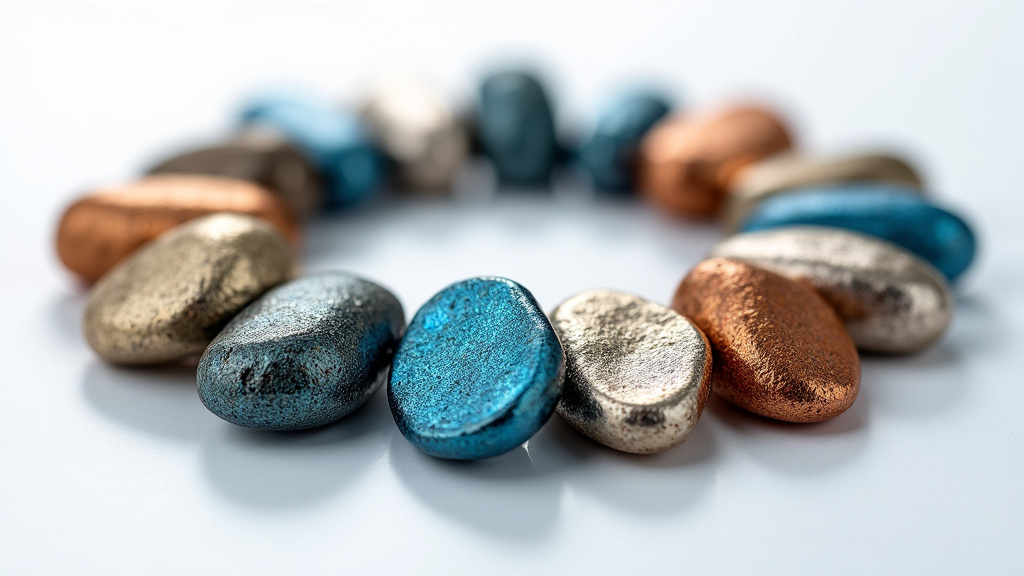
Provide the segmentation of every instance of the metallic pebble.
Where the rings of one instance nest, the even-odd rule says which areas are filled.
[[[394,82],[380,87],[369,97],[362,109],[362,115],[375,137],[377,144],[396,165],[398,182],[403,188],[418,192],[449,191],[456,174],[467,156],[469,144],[466,130],[453,111],[434,93],[421,85],[410,82]]]
[[[536,433],[552,414],[561,394],[565,363],[562,348],[548,320],[532,295],[520,285],[505,278],[479,277],[455,283],[432,297],[414,316],[395,354],[388,384],[389,403],[398,428],[413,445],[431,455],[444,458],[472,460],[496,456],[516,448]]]
[[[651,453],[663,451],[683,442],[695,426],[711,389],[712,353],[707,339],[690,321],[672,310],[634,295],[608,290],[594,290],[581,293],[565,301],[551,315],[552,323],[565,351],[566,370],[563,394],[557,408],[559,414],[580,432],[609,447],[631,453]]]
[[[735,106],[728,108],[696,115],[673,116],[663,119],[649,131],[642,142],[638,174],[641,190],[651,201],[672,213],[683,216],[710,217],[719,212],[731,179],[740,169],[752,163],[792,147],[792,139],[782,119],[770,110],[753,106]]]
[[[197,376],[199,397],[209,410],[225,420],[244,427],[274,430],[298,430],[316,427],[336,421],[362,405],[382,384],[395,347],[405,325],[404,313],[398,300],[384,288],[367,280],[339,272],[328,272],[301,277],[272,289],[245,308],[215,338],[201,358]]]
[[[921,177],[907,162],[893,155],[877,153],[865,153],[821,158],[804,156],[789,152],[784,152],[753,164],[741,170],[731,182],[722,216],[722,220],[727,232],[733,234],[752,209],[760,202],[772,196],[802,187],[852,182],[875,182],[897,184],[923,193]]]
[[[906,353],[920,350],[938,339],[948,326],[954,309],[954,300],[945,277],[925,261],[894,244],[868,236],[835,228],[796,226],[737,235],[723,241],[711,251],[711,256],[742,260],[785,276],[809,282],[837,311],[858,348],[865,351],[888,353]]]
[[[240,179],[256,183],[280,194],[288,203],[295,214],[305,218],[315,212],[322,204],[322,185],[316,169],[298,149],[280,136],[268,131],[247,130],[223,142],[182,152],[155,165],[147,172],[151,174],[202,174]]]
[[[952,281],[965,271],[972,263],[976,252],[976,239],[971,229],[959,216],[935,205],[912,189],[873,182],[801,189],[767,199],[755,208],[740,227],[741,231],[748,232],[795,225],[811,225],[841,228],[871,235],[896,244],[923,258]]]
[[[279,196],[255,184],[235,179],[193,175],[154,175],[133,183],[102,188],[79,200],[65,210],[58,227],[56,242],[58,254],[65,266],[88,281],[95,281],[141,246],[167,231],[192,219],[219,212],[232,212],[250,215],[267,221],[294,243],[298,242],[299,231],[298,224],[289,207]]]
[[[561,150],[557,142],[553,113],[549,99],[539,79],[526,72],[502,72],[487,77],[482,84],[476,123],[482,148],[494,165],[499,182],[511,186],[542,186],[548,183]]]
[[[714,391],[728,401],[749,411],[771,418],[792,422],[818,422],[836,416],[850,407],[856,398],[860,384],[860,365],[856,349],[841,320],[829,304],[810,287],[771,272],[740,261],[716,258],[702,261],[684,278],[673,299],[672,308],[692,320],[706,335],[713,349]]]
[[[121,364],[152,364],[170,361],[201,353],[228,321],[247,304],[268,289],[288,279],[295,264],[292,250],[285,239],[264,221],[245,215],[223,213],[198,218],[174,229],[141,249],[105,276],[93,289],[87,301],[83,325],[87,342],[105,361]]]

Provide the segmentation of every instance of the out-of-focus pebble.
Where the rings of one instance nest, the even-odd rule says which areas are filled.
[[[553,114],[549,99],[539,79],[526,72],[501,72],[489,76],[482,82],[476,125],[482,149],[494,165],[499,183],[511,186],[542,186],[549,182],[560,151],[557,141]]]
[[[651,92],[636,92],[616,99],[602,111],[592,132],[577,152],[580,165],[589,176],[594,187],[603,191],[630,191],[635,189],[636,181],[637,157],[641,140],[654,124],[670,111],[669,101],[659,94]]]

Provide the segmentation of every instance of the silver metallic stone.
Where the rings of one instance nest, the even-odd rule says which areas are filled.
[[[939,338],[950,322],[954,306],[952,293],[943,275],[925,261],[894,244],[861,234],[833,228],[804,226],[795,226],[732,236],[711,250],[711,256],[738,259],[792,278],[806,280],[838,311],[856,345],[863,351],[890,353],[906,353],[920,350]]]
[[[696,424],[711,388],[712,353],[707,339],[689,320],[668,308],[631,294],[608,290],[594,290],[581,293],[565,301],[551,314],[552,324],[561,341],[566,358],[566,371],[562,398],[556,410],[567,422],[587,436],[612,448],[633,453],[652,453],[662,451],[682,443]]]
[[[399,184],[410,191],[433,193],[449,191],[454,177],[468,154],[469,142],[467,131],[451,109],[434,93],[421,85],[410,82],[391,82],[381,86],[370,95],[362,109],[362,116],[372,131],[378,144],[396,164]]]

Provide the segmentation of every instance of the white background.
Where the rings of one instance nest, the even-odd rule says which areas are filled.
[[[656,5],[635,1],[588,6],[565,3],[309,4],[0,5],[0,367],[0,574],[678,573],[1023,574],[1022,416],[1024,181],[1024,9],[1017,2],[684,2]],[[229,128],[233,104],[252,86],[293,79],[350,101],[372,79],[398,72],[415,72],[465,102],[485,65],[513,53],[544,64],[565,121],[586,122],[604,93],[629,79],[662,80],[692,109],[738,95],[759,94],[784,107],[808,150],[833,150],[881,143],[907,152],[922,168],[936,197],[971,220],[981,239],[981,261],[958,288],[958,312],[946,337],[929,351],[906,358],[864,358],[862,395],[850,411],[822,425],[785,425],[751,417],[713,400],[687,444],[657,457],[631,457],[610,452],[575,434],[555,417],[525,448],[492,461],[456,465],[419,455],[397,432],[382,396],[337,426],[301,434],[264,434],[235,428],[204,411],[188,371],[116,369],[98,362],[79,335],[84,290],[58,264],[53,249],[54,227],[64,205],[97,183],[130,178],[148,163],[192,139],[214,138]],[[720,234],[715,225],[672,220],[637,202],[593,201],[563,186],[557,194],[474,195],[482,184],[470,183],[463,202],[380,202],[351,214],[311,223],[304,258],[308,270],[343,268],[377,279],[394,290],[410,314],[435,291],[457,279],[484,273],[507,275],[528,286],[548,310],[580,289],[622,288],[662,302]]]

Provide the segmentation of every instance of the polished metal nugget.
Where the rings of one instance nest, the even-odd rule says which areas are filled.
[[[712,353],[707,339],[689,320],[672,310],[634,295],[608,290],[594,290],[581,293],[564,302],[551,314],[552,324],[561,341],[566,358],[566,376],[558,413],[578,431],[607,446],[630,453],[655,453],[681,444],[695,427],[711,388]]]
[[[247,304],[268,289],[288,279],[295,264],[291,248],[282,236],[262,220],[238,214],[217,214],[197,219],[172,230],[138,251],[104,277],[92,290],[85,309],[84,330],[87,343],[106,361],[122,364],[148,364],[166,362],[201,353],[228,321]]]
[[[950,322],[954,306],[954,300],[947,282],[940,272],[923,260],[894,244],[861,234],[833,228],[799,226],[742,234],[726,239],[712,250],[711,256],[743,260],[791,278],[808,281],[839,313],[855,343],[861,350],[888,353],[905,353],[920,350],[939,338]]]

